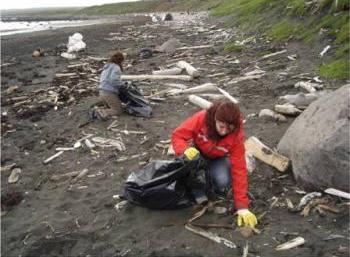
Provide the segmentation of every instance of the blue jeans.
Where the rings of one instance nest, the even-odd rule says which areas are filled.
[[[231,164],[228,157],[223,157],[215,159],[212,160],[208,160],[209,168],[209,173],[210,177],[213,187],[214,191],[218,194],[223,194],[231,185]]]
[[[231,164],[228,157],[222,157],[216,159],[208,160],[210,181],[216,194],[221,195],[223,195],[228,188],[230,188],[231,184]],[[202,203],[202,202],[207,200],[206,194],[204,190],[198,189],[192,189],[192,194],[198,204]]]

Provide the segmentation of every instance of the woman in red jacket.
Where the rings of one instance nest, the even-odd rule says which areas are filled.
[[[238,226],[248,226],[253,227],[257,224],[257,220],[254,214],[248,210],[249,202],[247,195],[247,189],[248,185],[247,178],[247,172],[245,159],[244,136],[242,117],[238,105],[226,100],[222,100],[214,103],[208,110],[204,110],[196,113],[181,124],[173,131],[172,138],[172,143],[176,156],[184,155],[189,160],[195,160],[200,154],[208,161],[210,178],[216,193],[221,194],[232,185],[233,198],[238,217],[237,222]]]

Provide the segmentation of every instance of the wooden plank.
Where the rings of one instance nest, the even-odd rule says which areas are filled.
[[[245,147],[247,152],[252,154],[257,158],[262,161],[274,167],[280,171],[284,171],[288,168],[289,164],[289,159],[275,152],[267,146],[263,144],[260,140],[253,136],[251,137],[245,141]]]

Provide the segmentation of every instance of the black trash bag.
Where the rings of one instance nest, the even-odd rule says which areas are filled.
[[[152,108],[148,100],[147,101],[138,89],[137,89],[136,85],[130,82],[126,82],[120,89],[119,93],[119,97],[122,102],[127,104],[124,108],[124,111],[129,114],[142,117],[147,117],[147,118],[151,117],[152,112]]]
[[[148,48],[144,48],[140,50],[139,56],[142,58],[146,59],[152,57],[153,53],[154,52],[150,49]]]
[[[198,162],[187,162],[182,159],[176,159],[171,161],[155,161],[141,169],[130,174],[125,183],[123,196],[129,201],[135,204],[152,209],[177,209],[187,207],[195,203],[191,193],[191,184],[189,178],[194,176],[190,174],[197,170]]]

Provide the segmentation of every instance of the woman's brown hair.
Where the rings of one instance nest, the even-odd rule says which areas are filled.
[[[123,70],[122,63],[124,60],[125,59],[123,53],[122,53],[118,51],[117,52],[113,52],[110,57],[109,60],[109,62],[114,63],[118,65],[120,68],[122,72]]]
[[[208,109],[206,115],[205,120],[208,130],[208,137],[213,140],[218,140],[222,137],[218,133],[216,129],[216,120],[226,123],[229,126],[234,127],[231,133],[235,132],[239,130],[241,125],[241,113],[238,105],[228,100],[220,100],[215,102],[214,102],[212,106]]]

